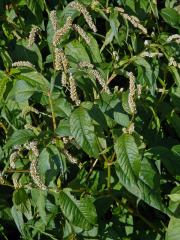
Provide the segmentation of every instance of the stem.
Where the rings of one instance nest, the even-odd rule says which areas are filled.
[[[57,126],[56,125],[55,114],[53,108],[53,106],[51,98],[50,91],[48,94],[50,107],[52,116],[53,126],[54,131],[55,131]]]
[[[108,172],[107,185],[108,191],[111,187],[111,166],[113,163],[113,161],[115,157],[115,152],[114,152],[110,160],[108,159],[107,166]]]
[[[6,170],[3,172],[8,173],[16,173],[14,172],[21,173],[29,173],[31,171],[27,170]]]
[[[55,240],[59,240],[52,235],[43,231],[40,232],[45,235],[46,236],[47,236],[52,239]],[[31,225],[30,226],[31,228],[36,230],[39,231],[39,228],[35,227]]]
[[[97,158],[92,165],[88,174],[87,177],[86,182],[88,180],[93,170],[99,159]]]
[[[8,183],[4,182],[5,183],[0,183],[0,185],[6,186],[10,187],[14,189],[14,185],[12,185]]]
[[[117,75],[114,71],[108,80],[107,83],[107,85],[109,85],[109,84]]]
[[[7,133],[8,131],[4,124],[1,122],[0,123],[0,128],[2,128],[7,135]]]
[[[106,8],[108,8],[109,2],[109,0],[106,0]]]
[[[111,163],[108,162],[107,165],[108,174],[107,181],[107,185],[108,191],[111,187]]]
[[[163,231],[160,229],[159,229],[155,226],[148,220],[138,212],[133,209],[130,207],[125,203],[124,203],[121,201],[116,197],[111,194],[110,196],[120,205],[127,209],[131,214],[137,217],[138,217],[151,228],[161,235],[163,234]]]

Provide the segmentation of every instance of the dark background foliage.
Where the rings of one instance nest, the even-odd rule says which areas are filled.
[[[127,239],[140,240],[179,240],[180,236],[180,142],[180,80],[179,71],[180,50],[178,40],[167,41],[170,36],[176,34],[180,37],[180,6],[177,0],[156,1],[144,0],[131,0],[105,1],[79,0],[91,15],[97,29],[96,34],[91,30],[81,13],[69,6],[72,1],[40,0],[0,0],[0,7],[0,239],[82,239],[123,240]],[[69,87],[64,87],[61,81],[64,72],[55,70],[55,51],[52,43],[54,32],[50,16],[51,10],[56,10],[57,16],[58,28],[63,27],[69,15],[77,25],[82,27],[90,39],[89,45],[72,29],[62,37],[57,47],[63,50],[69,63],[66,76],[74,76],[78,95],[81,103],[78,107],[73,101]],[[132,113],[128,100],[129,92],[129,71],[135,76],[135,87],[142,86],[142,92],[140,96],[135,92],[136,113]],[[91,63],[108,86],[111,93],[106,92],[87,68],[79,68],[82,61]],[[147,30],[146,34],[119,13],[116,7],[120,7],[130,16],[136,16]],[[33,180],[31,168],[32,163],[37,160],[37,173],[45,187],[45,190]],[[39,28],[32,46],[28,48],[28,37],[33,25]],[[30,61],[35,67],[12,67],[15,61]],[[34,149],[28,146],[33,142],[39,153],[38,159],[34,159]],[[13,169],[10,160],[15,152],[18,152]]]

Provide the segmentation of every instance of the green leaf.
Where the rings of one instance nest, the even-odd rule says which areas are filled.
[[[169,68],[168,68],[172,74],[172,76],[173,76],[178,87],[180,87],[180,75],[177,68],[173,66],[169,66]]]
[[[110,29],[106,34],[105,40],[102,47],[101,48],[100,52],[102,52],[105,47],[110,43],[111,43],[114,37],[114,33],[112,29]]]
[[[18,189],[14,191],[13,196],[13,202],[16,207],[16,209],[26,216],[27,219],[29,220],[33,218],[32,215],[31,207],[31,203],[29,198],[28,195],[24,189]]]
[[[170,192],[172,193],[168,195],[171,200],[171,201],[175,202],[180,203],[180,185],[178,186],[177,186]]]
[[[22,213],[17,210],[15,206],[13,206],[11,210],[11,213],[17,227],[20,233],[24,236],[25,236],[24,227],[24,222],[23,218]]]
[[[46,211],[45,206],[47,194],[47,192],[39,189],[32,189],[31,191],[32,199],[34,202],[34,203],[38,210],[40,216],[43,222],[46,224]]]
[[[11,67],[12,61],[10,56],[8,52],[9,51],[4,50],[6,49],[2,49],[1,48],[0,55],[3,61],[3,63],[6,68],[7,69]]]
[[[118,29],[120,25],[119,21],[118,20],[118,12],[115,12],[111,13],[111,14],[109,18],[109,21],[111,28],[113,32],[113,34],[115,37],[115,38],[119,45],[121,45],[121,43],[119,39],[118,30]]]
[[[122,126],[127,127],[129,124],[130,123],[129,116],[123,113],[118,112],[114,112],[114,120],[119,124]]]
[[[124,134],[118,138],[115,147],[115,151],[117,156],[117,160],[115,165],[117,174],[122,185],[130,192],[150,205],[162,211],[166,211],[162,205],[160,196],[159,192],[159,182],[157,172],[155,168],[152,164],[150,160],[143,158],[143,160],[141,163],[141,158],[139,154],[138,149],[133,136],[126,134]]]
[[[176,178],[179,178],[180,176],[180,157],[176,154],[175,153],[175,147],[173,152],[173,150],[171,151],[167,148],[160,146],[158,146],[151,149],[151,151],[158,156],[158,160],[159,158],[163,164],[170,174]]]
[[[56,116],[65,117],[70,116],[70,115],[72,111],[72,107],[70,103],[64,98],[57,98],[59,99],[52,100],[53,107],[54,113],[55,111]]]
[[[47,95],[48,90],[50,89],[50,85],[48,81],[42,74],[28,68],[21,68],[20,71],[21,69],[21,74],[16,76],[18,79],[23,80],[29,83],[33,86],[37,88],[37,90],[39,90],[44,91]]]
[[[175,87],[177,88],[172,88],[171,94],[169,95],[171,95],[174,106],[179,108],[180,110],[180,87]],[[179,78],[180,80],[180,77]]]
[[[17,45],[16,43],[14,50],[13,48],[12,55],[13,61],[28,61],[34,65],[35,65],[36,68],[43,69],[42,56],[40,51],[38,47],[34,42],[31,47],[30,49],[28,46],[28,41],[23,39],[24,40],[18,40]]]
[[[154,94],[156,86],[156,82],[157,76],[155,73],[155,68],[153,73],[152,65],[149,64],[144,58],[140,57],[136,57],[134,63],[134,64],[138,66],[138,78],[139,82],[143,85],[147,83],[150,88],[152,94]]]
[[[89,198],[85,198],[80,200],[76,200],[72,194],[71,194],[69,189],[62,189],[64,190],[60,192],[59,197],[59,201],[60,207],[62,211],[65,216],[72,224],[81,228],[87,230],[91,229],[96,222],[96,217],[97,219],[96,212],[96,211],[91,199]]]
[[[128,101],[129,91],[126,91],[122,93],[122,104],[124,111],[125,111],[130,114],[131,114],[131,110],[130,110]]]
[[[71,65],[73,65],[73,62],[78,63],[82,61],[90,62],[89,56],[88,55],[83,45],[76,40],[72,41],[70,43],[66,44],[65,48],[65,52],[67,56],[71,59]]]
[[[137,180],[138,175],[139,175],[141,161],[140,163],[140,157],[137,146],[133,137],[134,136],[132,136],[128,134],[123,134],[118,138],[115,146],[115,150],[117,155],[117,165],[121,168],[123,172],[127,174],[126,180],[128,181],[136,182]]]
[[[9,80],[9,78],[8,77],[4,77],[1,75],[4,75],[0,73],[0,102],[3,98],[3,96],[6,90],[6,85]]]
[[[179,138],[180,136],[180,123],[179,125],[180,121],[180,117],[177,115],[179,114],[177,114],[173,111],[171,114],[171,116],[169,120],[170,120],[172,125],[173,125],[174,129],[175,130],[177,135],[178,135]]]
[[[28,7],[32,12],[37,19],[38,23],[42,23],[41,22],[43,19],[42,11],[44,10],[44,1],[42,0],[25,0],[27,1],[27,5]]]
[[[180,190],[179,193],[176,193],[168,195],[170,199],[174,202],[179,202],[180,204]]]
[[[70,128],[72,135],[85,152],[91,156],[97,158],[100,150],[99,148],[98,141],[95,131],[93,123],[91,118],[88,113],[84,108],[80,107],[73,112],[70,118]]]
[[[173,153],[178,157],[180,157],[180,145],[174,145],[171,150],[172,150]]]
[[[21,80],[20,80],[18,81],[17,81],[14,87],[15,99],[18,103],[22,103],[27,102],[27,100],[31,97],[35,90],[32,86],[25,81]]]
[[[170,25],[175,28],[180,29],[180,16],[176,10],[172,8],[165,8],[161,10],[161,13],[160,13],[165,22],[169,24]]]
[[[139,187],[139,191],[136,196],[143,200],[148,204],[153,207],[162,211],[167,214],[166,210],[161,201],[160,188],[160,181],[158,172],[154,164],[153,163],[151,157],[149,160],[148,157],[144,157],[141,163],[141,169],[139,175],[139,179],[137,183],[138,187]]]
[[[179,240],[180,234],[180,219],[174,218],[176,217],[171,217],[168,227],[166,234],[166,236],[165,240]]]
[[[20,145],[25,143],[29,140],[30,140],[35,137],[34,133],[31,130],[25,129],[21,130],[16,130],[12,135],[6,144],[6,148],[12,147],[14,145]]]
[[[56,129],[56,133],[60,136],[70,136],[71,135],[69,121],[65,119],[61,120],[57,128]]]
[[[92,58],[92,59],[94,63],[98,63],[102,62],[102,61],[99,48],[98,44],[95,38],[90,34],[88,34],[88,36],[90,39],[90,47],[88,44],[87,47],[90,51]]]
[[[116,170],[116,172],[119,178],[122,185],[124,185],[127,190],[131,192],[136,196],[139,190],[137,184],[140,167],[140,158],[137,146],[134,139],[131,135],[127,134],[123,134],[118,138],[116,143],[115,146],[115,151],[117,156],[117,160],[115,164]]]
[[[49,144],[48,147],[43,149],[40,154],[38,163],[39,169],[39,173],[42,177],[42,178],[45,182],[45,184],[51,188],[56,188],[55,183],[54,183],[57,179],[57,177],[61,174],[63,175],[66,170],[65,168],[66,168],[64,159],[62,153],[58,151],[58,149],[54,146]],[[46,179],[43,179],[44,178]]]

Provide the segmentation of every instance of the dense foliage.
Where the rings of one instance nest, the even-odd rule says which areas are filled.
[[[180,240],[180,234],[180,109],[180,78],[179,73],[180,61],[180,20],[178,0],[113,0],[80,0],[76,1],[40,0],[0,0],[0,239],[20,239],[31,240],[62,239],[143,240]]]

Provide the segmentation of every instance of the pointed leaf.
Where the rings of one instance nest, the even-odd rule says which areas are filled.
[[[180,219],[179,219],[172,217],[170,220],[166,234],[166,236],[165,240],[179,240],[180,234]]]
[[[83,199],[79,201],[75,199],[73,195],[70,193],[69,189],[63,189],[62,193],[61,191],[60,194],[59,199],[60,207],[63,213],[70,222],[74,225],[87,230],[92,228],[92,224],[93,226],[96,222],[96,211],[91,199]]]
[[[21,212],[17,210],[15,206],[13,206],[11,210],[11,213],[17,227],[20,233],[24,236],[25,236],[24,230],[23,225],[24,227],[24,222],[23,217]]]
[[[79,108],[75,110],[72,114],[70,118],[70,128],[72,135],[85,152],[91,156],[96,158],[98,156],[99,150],[98,140],[96,135],[95,132],[94,126],[92,122],[92,120],[88,113],[84,108],[80,107]]]
[[[164,207],[162,205],[160,196],[159,191],[160,193],[159,186],[159,181],[156,170],[153,167],[148,159],[144,158],[142,162],[140,161],[140,157],[137,146],[133,137],[133,136],[126,134],[121,135],[116,142],[115,149],[117,157],[117,161],[115,166],[116,168],[116,172],[122,185],[130,192],[139,198],[143,200],[151,206],[160,210],[165,211]]]
[[[10,147],[14,145],[20,145],[26,143],[26,141],[31,139],[36,136],[34,134],[31,130],[25,129],[22,130],[18,130],[15,132],[13,134],[9,140],[8,141],[6,145],[6,147]]]

